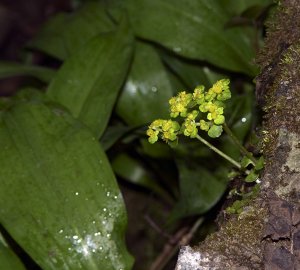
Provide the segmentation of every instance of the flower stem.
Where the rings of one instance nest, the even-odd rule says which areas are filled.
[[[226,123],[227,122],[223,123],[223,128],[224,130],[234,143],[239,149],[241,153],[248,157],[254,164],[255,166],[257,162],[257,161],[249,151],[242,145],[238,139],[233,133],[229,127],[228,127]]]
[[[230,157],[220,150],[215,147],[203,138],[201,136],[197,135],[196,138],[211,149],[212,150],[224,158],[231,163],[240,170],[241,170],[242,167],[241,167],[240,163],[239,163]]]

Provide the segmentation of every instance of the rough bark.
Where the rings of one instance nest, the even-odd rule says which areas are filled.
[[[234,269],[238,270],[247,269],[285,270],[300,269],[300,5],[299,0],[283,0],[278,2],[277,10],[268,24],[268,30],[265,47],[258,60],[261,67],[261,72],[256,81],[257,100],[264,112],[263,130],[264,136],[262,140],[264,145],[263,152],[266,162],[264,171],[261,177],[261,191],[257,198],[248,205],[240,216],[233,216],[223,225],[219,231],[213,234],[197,247],[182,247],[179,255],[176,270]]]

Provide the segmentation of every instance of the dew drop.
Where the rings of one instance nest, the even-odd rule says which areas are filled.
[[[62,228],[59,232],[59,234],[62,234],[63,233],[63,229]]]
[[[173,51],[176,52],[181,52],[182,50],[182,48],[178,47],[173,48]]]
[[[78,196],[79,194],[79,192],[75,192],[75,195]]]
[[[106,212],[107,210],[107,208],[103,208],[103,211]]]
[[[76,240],[79,238],[77,235],[74,235],[72,238]]]
[[[151,89],[152,92],[157,92],[157,87],[153,86]]]
[[[110,193],[109,190],[106,194],[107,197],[110,197]]]
[[[247,120],[244,116],[241,120],[244,124]]]
[[[106,234],[107,238],[110,238],[111,234],[107,234],[107,236]]]

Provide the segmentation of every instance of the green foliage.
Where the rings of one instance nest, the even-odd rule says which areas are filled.
[[[25,268],[22,264],[20,260],[12,250],[10,249],[8,245],[3,238],[1,234],[0,235],[0,269],[6,269],[25,270]]]
[[[190,161],[177,160],[177,164],[180,172],[180,192],[181,190],[180,198],[178,202],[175,206],[172,213],[171,218],[178,218],[186,216],[197,215],[207,212],[211,207],[215,205],[222,195],[226,188],[227,182],[224,176],[226,169],[221,167],[217,168],[214,173],[208,170],[204,167],[194,162]]]
[[[132,23],[135,33],[140,37],[159,43],[178,54],[187,57],[195,59],[204,60],[223,68],[252,75],[256,74],[256,68],[250,63],[255,54],[248,35],[241,28],[227,29],[223,28],[230,16],[223,8],[218,1],[204,0],[200,1],[188,0],[184,1],[178,0],[167,0],[163,1],[157,0],[128,0],[128,6],[129,14],[132,19]]]
[[[149,142],[154,143],[158,140],[159,136],[167,142],[177,140],[180,133],[191,138],[196,138],[198,136],[198,128],[201,130],[207,131],[209,137],[216,138],[220,136],[223,130],[222,125],[225,121],[224,112],[224,101],[225,101],[231,98],[231,93],[229,87],[229,79],[223,79],[216,82],[209,90],[205,91],[205,87],[202,85],[196,87],[193,93],[180,92],[177,96],[173,97],[169,100],[170,110],[169,108],[171,118],[176,118],[179,116],[185,119],[184,120],[181,126],[177,121],[158,119],[151,123],[147,131],[147,135],[149,136]],[[207,113],[206,118],[205,113]],[[201,115],[199,120],[199,115]]]
[[[117,31],[92,38],[84,47],[67,59],[50,84],[47,93],[51,99],[63,105],[69,109],[74,117],[78,118],[90,128],[98,138],[102,135],[107,124],[114,104],[121,86],[125,78],[130,61],[133,43],[133,38],[129,29],[128,22],[124,20]],[[101,107],[97,104],[103,104]]]
[[[104,153],[94,136],[79,122],[75,120],[63,107],[44,101],[22,99],[12,103],[11,107],[1,114],[0,127],[0,140],[4,146],[0,156],[2,166],[0,198],[1,202],[1,223],[15,239],[43,269],[77,269],[81,268],[90,269],[129,269],[132,262],[124,246],[123,237],[126,221],[125,211],[120,193],[110,166]]]
[[[211,210],[224,194],[226,189],[228,164],[220,160],[203,146],[189,141],[183,135],[178,145],[177,140],[179,132],[192,138],[201,130],[208,139],[221,136],[224,119],[241,142],[245,141],[250,130],[253,118],[253,84],[248,83],[258,72],[252,61],[256,50],[254,36],[258,36],[256,28],[237,24],[230,26],[231,18],[255,11],[250,20],[256,20],[257,15],[272,1],[242,0],[238,1],[182,0],[116,0],[112,1],[78,1],[79,7],[68,13],[59,13],[52,17],[26,46],[30,53],[43,52],[63,65],[57,70],[27,62],[20,63],[0,62],[0,78],[23,75],[35,78],[42,82],[43,88],[38,90],[29,89],[19,92],[17,96],[0,100],[0,156],[2,167],[0,174],[0,223],[7,232],[36,263],[44,269],[89,269],[130,270],[133,262],[125,246],[124,236],[127,220],[123,200],[113,172],[122,179],[148,190],[173,209],[170,215],[174,229],[178,225],[177,220],[187,216],[202,215]],[[25,269],[14,251],[0,238],[0,269]],[[227,136],[222,136],[218,143],[219,148],[228,151],[236,159],[240,157]],[[151,146],[146,139],[145,132],[149,124],[148,134],[152,143],[160,136],[177,147],[171,148],[159,142]],[[260,159],[251,170],[256,175],[264,165]],[[168,117],[169,113],[174,117],[184,117],[178,121],[161,119]],[[230,101],[229,81],[220,78],[229,78],[232,83],[232,98]],[[169,112],[167,101],[173,96],[171,107]],[[243,168],[254,165],[246,162]],[[226,111],[222,103],[226,100]],[[261,9],[253,8],[259,4]],[[160,120],[150,124],[153,119]],[[212,88],[215,81],[220,81]]]

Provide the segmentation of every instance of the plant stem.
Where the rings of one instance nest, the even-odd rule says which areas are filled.
[[[231,163],[240,170],[241,170],[242,167],[241,167],[240,163],[239,163],[230,157],[220,150],[215,147],[203,138],[201,136],[197,135],[196,138],[211,149],[212,150],[224,158]]]
[[[224,130],[234,143],[239,149],[241,153],[248,157],[254,164],[255,166],[257,162],[256,160],[250,152],[242,145],[238,139],[232,132],[230,128],[228,127],[226,123],[225,124],[224,122],[223,127]]]

